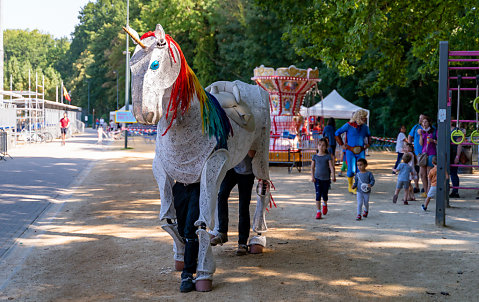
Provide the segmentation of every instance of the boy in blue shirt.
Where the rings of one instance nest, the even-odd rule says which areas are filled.
[[[402,188],[405,188],[404,204],[408,206],[409,192],[410,180],[410,176],[413,172],[412,168],[408,163],[412,160],[412,156],[408,153],[403,156],[403,163],[399,164],[397,168],[392,170],[399,174],[398,175],[397,185],[393,199],[393,203],[397,203],[398,195]]]

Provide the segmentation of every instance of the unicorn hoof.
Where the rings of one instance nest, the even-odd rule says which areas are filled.
[[[196,291],[203,292],[207,292],[212,290],[212,280],[196,280],[195,284],[196,288]]]
[[[261,245],[257,244],[252,244],[250,247],[250,253],[253,254],[259,254],[263,253],[263,248],[265,248]]]
[[[184,262],[182,261],[175,260],[175,270],[178,271],[182,271],[184,267]]]

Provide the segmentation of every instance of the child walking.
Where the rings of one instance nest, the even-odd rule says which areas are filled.
[[[413,144],[406,143],[404,151],[405,154],[409,154],[411,157],[411,159],[408,164],[412,167],[412,172],[409,178],[410,180],[409,192],[409,196],[408,201],[415,201],[414,191],[413,182],[412,184],[413,180],[416,184],[418,181],[418,172],[415,168],[417,164],[417,158],[414,152],[414,148]]]
[[[408,205],[409,194],[410,180],[410,175],[412,174],[413,168],[408,164],[412,159],[411,154],[405,154],[403,157],[403,163],[398,165],[397,169],[393,169],[398,175],[397,185],[393,199],[393,203],[397,203],[398,195],[402,188],[406,189],[405,190],[404,201],[403,199],[404,205]]]
[[[430,185],[430,188],[427,194],[427,197],[424,204],[420,205],[425,212],[427,209],[427,207],[431,199],[436,196],[437,186],[437,159],[435,155],[432,159],[432,163],[434,167],[431,169],[428,175],[428,181]]]
[[[368,164],[365,158],[361,158],[357,160],[357,167],[359,171],[355,176],[355,181],[352,187],[353,189],[358,188],[357,193],[357,215],[356,220],[361,220],[361,213],[364,204],[364,211],[362,216],[367,219],[369,211],[369,196],[371,191],[371,187],[375,185],[375,180],[372,172],[365,170]]]
[[[323,215],[326,215],[328,211],[327,203],[328,199],[328,193],[331,182],[331,176],[334,183],[336,180],[335,169],[332,157],[327,151],[328,147],[328,142],[326,138],[321,138],[318,143],[318,153],[314,155],[312,159],[311,176],[311,181],[315,184],[316,196],[316,206],[317,208],[316,219],[321,219],[321,198],[323,199],[322,212]]]

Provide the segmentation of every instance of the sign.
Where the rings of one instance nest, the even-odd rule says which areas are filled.
[[[137,123],[137,122],[131,111],[115,111],[115,123]]]

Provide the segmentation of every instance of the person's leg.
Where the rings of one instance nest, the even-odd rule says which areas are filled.
[[[188,204],[185,225],[185,233],[184,231],[185,239],[184,268],[181,275],[182,283],[179,289],[183,292],[188,292],[194,290],[193,274],[196,273],[199,245],[196,233],[197,228],[193,225],[198,219],[200,210],[199,209],[200,184],[195,182],[195,184],[191,184],[185,187],[187,196]]]
[[[181,237],[185,238],[185,230],[186,218],[188,210],[188,194],[185,187],[182,183],[177,182],[173,185],[172,189],[177,220],[177,225],[178,231]]]
[[[457,187],[458,187],[460,183],[458,175],[458,167],[450,167],[450,176],[452,184],[452,186]],[[459,197],[458,190],[457,188],[453,188],[449,197],[454,197],[458,198]]]
[[[357,193],[357,215],[356,220],[361,220],[361,213],[363,205],[364,198],[363,197],[363,192],[359,190]]]
[[[228,230],[229,217],[228,214],[228,200],[231,192],[234,187],[238,182],[237,173],[233,170],[235,169],[231,169],[227,171],[227,172],[220,186],[218,197],[218,223],[219,227],[218,231],[221,233],[227,234]]]
[[[427,171],[427,167],[420,167],[420,176],[423,186],[424,193],[420,196],[425,197],[427,195],[428,185]]]
[[[316,218],[316,219],[320,219],[321,217],[321,202],[322,188],[320,184],[320,180],[316,178],[314,184],[315,185],[316,199],[315,197],[317,211]]]
[[[369,212],[369,201],[370,193],[363,193],[363,198],[364,210],[363,217],[367,217]]]
[[[356,157],[352,151],[346,150],[347,168],[348,187],[348,191],[354,194],[357,191],[352,188],[352,186],[354,181],[354,177],[356,170]]]
[[[419,177],[420,167],[416,165],[415,168],[417,176],[414,180],[415,184],[414,192],[417,193],[421,192],[420,191],[419,186]]]
[[[255,177],[252,173],[251,175],[238,175],[239,207],[239,213],[238,232],[239,236],[238,240],[238,244],[242,245],[246,245],[249,235],[251,225],[250,222],[250,212],[249,205],[250,207],[252,189],[254,184]]]
[[[401,190],[401,183],[402,182],[398,181],[394,196],[393,197],[393,203],[396,203],[398,198],[398,196]]]
[[[396,169],[399,164],[400,163],[404,153],[397,152],[397,158],[396,162],[394,166],[394,169]]]
[[[409,194],[409,182],[405,182],[404,187],[404,198],[403,202],[406,206],[408,204]]]
[[[328,198],[328,193],[331,183],[330,179],[325,181],[321,181],[320,186],[321,184],[321,194],[323,201],[322,210],[322,214],[325,215],[327,214],[328,210],[327,206]],[[318,209],[319,211],[319,208]]]

